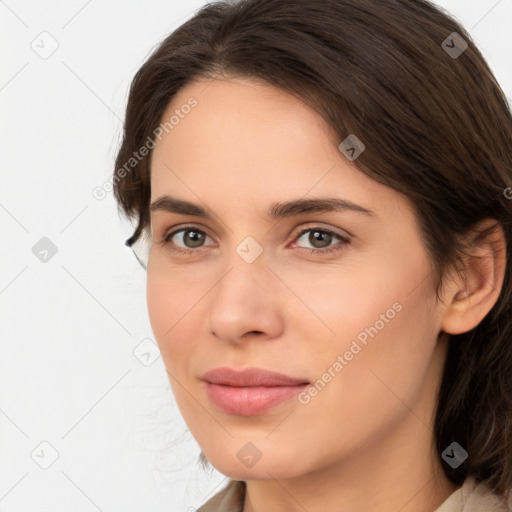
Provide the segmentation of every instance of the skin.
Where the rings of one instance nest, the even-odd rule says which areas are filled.
[[[481,321],[496,302],[503,280],[505,259],[493,250],[504,246],[503,232],[474,246],[475,254],[489,258],[470,260],[470,272],[464,280],[453,274],[443,288],[443,303],[436,303],[428,258],[408,198],[366,176],[338,150],[338,141],[321,117],[297,99],[273,87],[248,79],[220,78],[211,82],[194,82],[179,91],[164,114],[165,120],[193,96],[199,104],[157,143],[151,160],[151,202],[166,194],[207,207],[214,216],[213,220],[160,211],[151,213],[153,245],[148,265],[147,298],[150,319],[181,414],[211,465],[230,478],[247,481],[248,494],[243,511],[309,511],[342,510],[346,512],[433,512],[457,487],[445,477],[433,443],[434,408],[446,353],[448,334],[469,331]],[[209,401],[201,375],[219,366],[264,368],[315,382],[350,348],[352,341],[397,302],[403,307],[306,405],[293,398],[259,415],[247,417],[222,412]],[[375,211],[374,217],[354,212],[308,213],[275,221],[264,215],[273,202],[335,195]],[[235,250],[250,235],[264,250],[252,263],[247,263]],[[262,458],[249,469],[236,455],[249,441],[258,447]],[[192,245],[186,231],[179,232],[164,246],[161,237],[184,226],[207,234],[200,246]],[[311,232],[298,236],[306,227],[331,230],[351,240],[345,245],[335,236],[315,243]],[[307,249],[341,246],[341,250],[325,254],[310,254]],[[188,255],[178,255],[171,247],[198,251]],[[460,296],[467,289],[470,297]]]

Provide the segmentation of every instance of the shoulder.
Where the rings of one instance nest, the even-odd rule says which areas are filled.
[[[463,485],[452,494],[447,499],[435,512],[509,512],[511,510],[503,498],[492,492],[484,482],[479,483],[472,477],[467,477]]]
[[[245,496],[245,481],[230,480],[227,486],[216,494],[197,510],[197,512],[242,512]]]

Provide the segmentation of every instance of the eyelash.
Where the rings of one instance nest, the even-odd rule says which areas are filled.
[[[301,238],[307,232],[313,231],[331,235],[340,239],[341,242],[333,247],[328,247],[321,249],[299,247],[299,249],[307,250],[311,254],[320,254],[333,253],[341,250],[350,243],[349,239],[329,229],[317,227],[308,227],[299,232],[295,237],[294,240]],[[209,236],[202,230],[198,229],[193,226],[185,226],[164,235],[159,243],[164,246],[169,246],[171,238],[180,232],[193,231]],[[189,255],[200,252],[203,247],[196,249],[185,249],[172,247],[171,250],[185,255]]]

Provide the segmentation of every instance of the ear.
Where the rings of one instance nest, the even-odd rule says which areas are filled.
[[[502,288],[506,266],[506,240],[502,226],[495,219],[485,219],[472,231],[468,239],[469,252],[464,258],[466,269],[463,277],[459,275],[453,280],[443,300],[446,308],[441,325],[441,330],[449,334],[458,334],[470,331],[482,321],[497,301]]]

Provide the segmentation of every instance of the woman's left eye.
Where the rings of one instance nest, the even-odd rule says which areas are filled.
[[[341,249],[351,241],[346,237],[327,229],[318,227],[304,229],[293,239],[299,241],[308,233],[307,242],[313,245],[314,248],[297,246],[301,249],[308,250],[311,254],[326,253],[331,253]],[[165,246],[170,246],[171,250],[181,253],[191,254],[204,247],[204,243],[206,238],[212,239],[203,231],[192,227],[185,227],[166,234],[162,237],[161,244]],[[177,245],[172,239],[176,237],[180,233],[182,233],[181,242],[185,247]],[[340,244],[331,245],[334,238],[340,239]],[[190,242],[192,245],[185,245]]]
[[[308,242],[314,246],[313,249],[305,247],[309,251],[314,254],[319,253],[330,253],[342,249],[344,245],[351,243],[348,238],[327,229],[317,227],[315,228],[308,228],[301,231],[298,236],[297,240],[303,238],[306,233],[310,233],[308,237],[306,237]],[[330,243],[334,238],[338,238],[342,242],[331,247]],[[320,248],[315,247],[316,243],[320,244]]]

